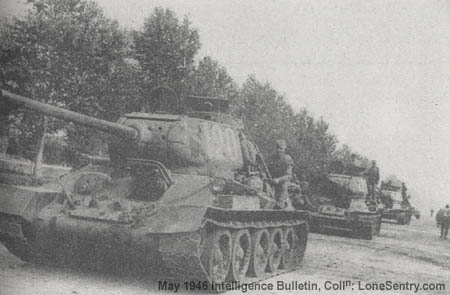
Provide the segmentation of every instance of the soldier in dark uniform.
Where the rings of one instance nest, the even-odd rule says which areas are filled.
[[[272,174],[273,179],[271,181],[275,186],[276,190],[276,194],[278,201],[283,208],[291,209],[292,207],[290,200],[289,201],[288,186],[289,182],[292,180],[294,163],[292,158],[286,153],[286,144],[284,140],[277,140],[276,143],[277,148],[277,152],[270,159],[269,164],[270,170]]]
[[[448,232],[450,225],[450,206],[447,204],[441,213],[440,220],[441,231],[441,235],[440,238],[447,239]]]
[[[375,199],[375,189],[378,183],[380,178],[379,175],[379,170],[377,166],[376,165],[376,161],[372,161],[372,165],[368,170],[366,174],[367,179],[367,183],[369,192],[369,197],[373,202]]]

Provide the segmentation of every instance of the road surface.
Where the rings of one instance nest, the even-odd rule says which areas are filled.
[[[407,226],[384,224],[380,236],[371,241],[361,240],[343,237],[311,234],[302,268],[296,271],[283,274],[257,283],[255,287],[262,288],[272,285],[273,290],[233,290],[225,294],[378,294],[450,294],[450,240],[439,240],[439,232],[431,218],[423,220],[413,220],[411,225]],[[0,245],[0,294],[37,294],[41,295],[66,294],[92,295],[97,294],[171,294],[173,291],[162,291],[155,276],[136,278],[73,269],[27,264],[12,256],[5,248]],[[374,291],[373,288],[393,288],[394,285],[404,290],[395,290]],[[179,294],[192,294],[181,285],[177,292]],[[425,288],[446,289],[437,291],[426,291]],[[298,290],[298,288],[308,288],[313,290]],[[333,287],[339,290],[325,290]]]

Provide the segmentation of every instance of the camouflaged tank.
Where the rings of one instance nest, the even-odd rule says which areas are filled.
[[[301,197],[295,197],[293,203],[295,208],[310,211],[311,217],[310,225],[311,231],[330,234],[350,233],[353,237],[371,240],[374,236],[379,234],[381,227],[381,214],[375,206],[368,206],[366,198],[368,192],[365,178],[359,175],[341,174],[330,173],[319,180],[313,190],[297,194]],[[292,191],[301,191],[300,187],[296,189],[293,187]]]
[[[162,102],[166,104],[166,112],[138,113],[125,114],[117,123],[108,122],[38,102],[3,90],[2,100],[51,116],[111,133],[110,158],[69,173],[61,179],[62,192],[49,195],[11,193],[15,188],[3,189],[0,198],[0,238],[9,250],[24,260],[53,262],[64,265],[100,266],[133,271],[151,269],[162,263],[166,277],[176,280],[203,282],[248,281],[256,280],[298,267],[304,255],[307,243],[309,214],[304,211],[286,211],[277,209],[273,188],[263,181],[269,174],[259,153],[257,171],[247,173],[244,168],[242,140],[246,136],[241,123],[225,114],[209,110],[215,106],[226,104],[225,100],[191,97],[192,105],[207,106],[188,113],[167,112],[167,107],[172,108],[178,104],[178,100],[167,96]]]

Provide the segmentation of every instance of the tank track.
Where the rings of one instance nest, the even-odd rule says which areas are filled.
[[[312,213],[311,230],[313,232],[335,235],[345,234],[348,236],[358,239],[372,240],[376,236],[380,236],[381,226],[381,214],[363,215],[355,221],[344,217],[340,217],[330,216],[314,212]]]
[[[231,236],[232,249],[237,241],[236,236],[247,237],[249,232],[253,244],[247,252],[251,257],[248,263],[248,270],[243,270],[240,276],[232,275],[233,269],[233,263],[231,262],[225,281],[246,284],[251,283],[295,269],[300,265],[306,249],[308,229],[306,218],[299,218],[298,211],[265,210],[261,212],[251,211],[229,211],[210,208],[205,215],[203,227],[197,231],[183,234],[166,234],[161,236],[159,242],[159,251],[168,273],[165,279],[181,283],[190,282],[199,283],[209,287],[208,291],[227,291],[219,290],[212,285],[216,283],[221,283],[220,279],[216,281],[217,276],[211,275],[211,257],[208,253],[215,244],[211,242],[218,233],[226,237]],[[279,261],[273,266],[269,260],[265,266],[256,271],[254,253],[256,248],[255,237],[261,234],[270,233],[269,235],[289,232],[292,228],[296,234],[295,247],[291,257],[291,261]],[[232,250],[232,261],[235,257]],[[282,247],[288,247],[286,242]],[[268,250],[270,255],[272,250]]]

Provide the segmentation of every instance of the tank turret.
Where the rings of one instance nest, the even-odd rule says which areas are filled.
[[[14,104],[43,114],[100,130],[115,135],[115,138],[111,138],[109,145],[111,160],[116,161],[126,158],[136,158],[159,161],[175,172],[192,173],[202,175],[212,175],[226,177],[232,177],[234,171],[243,167],[239,137],[239,132],[243,129],[238,121],[229,118],[225,121],[224,116],[216,116],[211,112],[192,112],[190,116],[164,113],[130,113],[123,116],[115,123],[99,119],[50,105],[2,90],[2,99],[7,99]],[[199,97],[193,97],[198,101]]]

